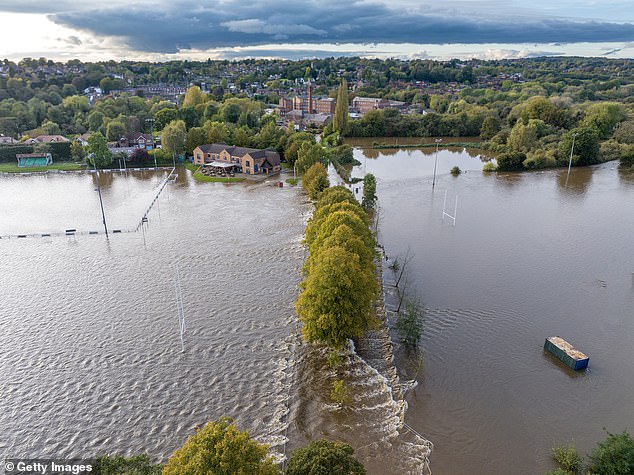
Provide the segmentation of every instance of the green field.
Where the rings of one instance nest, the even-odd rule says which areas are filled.
[[[85,168],[85,166],[81,164],[62,162],[64,163],[55,163],[45,167],[18,167],[17,165],[5,163],[0,164],[0,172],[11,173],[21,173],[40,172],[44,172],[48,170],[62,170],[66,171],[81,170]]]
[[[201,182],[218,182],[227,183],[240,182],[245,180],[245,178],[239,177],[222,177],[206,176],[196,171],[193,175],[194,179]]]

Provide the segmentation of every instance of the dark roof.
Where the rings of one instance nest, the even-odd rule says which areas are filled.
[[[220,153],[221,151],[231,147],[225,144],[214,143],[212,144],[208,144],[200,145],[199,148],[205,153]]]
[[[138,139],[142,137],[144,140],[149,141],[153,141],[153,138],[151,134],[136,133],[134,132],[132,133],[127,133],[121,138],[125,138],[129,141],[133,141],[134,142],[138,141]]]
[[[52,154],[48,153],[32,153],[28,154],[16,154],[16,158],[20,159],[21,158],[47,158]]]
[[[269,150],[264,151],[266,152],[266,158],[272,166],[279,166],[281,161],[280,156],[277,152]]]

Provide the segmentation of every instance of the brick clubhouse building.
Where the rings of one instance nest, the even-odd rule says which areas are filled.
[[[212,144],[207,144],[196,147],[193,152],[194,160],[194,164],[218,169],[229,170],[250,175],[265,174],[272,174],[280,171],[280,155],[276,152],[272,150],[232,146],[220,143],[214,143]]]

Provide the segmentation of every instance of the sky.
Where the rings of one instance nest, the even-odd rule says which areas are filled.
[[[106,2],[66,0],[0,0],[0,59],[45,58],[64,61],[75,58],[87,61],[104,60],[238,59],[246,57],[279,57],[292,59],[332,56],[394,57],[443,59],[476,57],[490,59],[559,55],[597,56],[634,58],[634,0],[530,0],[433,0],[427,1],[405,0],[223,0],[204,1],[180,0],[110,0]]]

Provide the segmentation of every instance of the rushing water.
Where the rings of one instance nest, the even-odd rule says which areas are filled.
[[[371,474],[407,473],[424,465],[428,451],[422,439],[400,427],[405,405],[393,382],[377,370],[388,353],[370,338],[362,341],[362,352],[376,367],[372,367],[351,348],[342,360],[341,373],[350,391],[351,403],[342,408],[333,403],[330,393],[335,375],[329,368],[324,350],[301,342],[293,306],[305,253],[301,242],[310,207],[300,189],[274,186],[277,178],[258,184],[196,183],[185,170],[179,170],[178,181],[165,187],[141,232],[132,232],[161,187],[167,172],[103,173],[99,178],[108,227],[124,231],[120,234],[63,236],[64,230],[72,228],[80,232],[102,232],[102,219],[94,174],[79,173],[0,177],[0,295],[3,305],[0,315],[0,457],[86,457],[109,453],[148,453],[155,460],[165,460],[198,426],[224,415],[236,418],[238,426],[269,445],[277,457],[322,436],[351,443]],[[187,328],[181,353],[174,283],[178,264]],[[54,237],[32,237],[44,233]]]
[[[273,444],[273,452],[283,453],[291,377],[292,345],[297,326],[293,308],[303,257],[301,242],[308,207],[296,189],[273,187],[271,183],[230,185],[197,183],[182,169],[177,183],[166,186],[143,232],[90,236],[12,239],[0,239],[1,310],[0,315],[0,458],[24,456],[87,457],[105,453],[149,453],[155,460],[164,460],[201,424],[224,415],[235,417],[239,426],[263,441]],[[37,232],[56,232],[67,228],[101,231],[101,216],[94,176],[87,174],[0,177],[0,236]],[[104,174],[100,176],[107,222],[111,228],[134,228],[166,173],[134,172],[127,174]],[[178,264],[187,325],[183,353],[180,348],[174,284]]]
[[[529,173],[483,174],[481,160],[472,152],[439,150],[435,189],[431,187],[436,150],[356,150],[355,157],[363,163],[353,171],[357,177],[367,171],[377,175],[380,216],[380,239],[390,259],[411,252],[406,275],[407,294],[420,296],[426,308],[425,330],[419,353],[396,347],[398,367],[405,378],[418,379],[419,385],[407,394],[406,422],[434,442],[431,467],[434,475],[489,474],[542,474],[553,467],[550,455],[551,446],[574,441],[581,453],[587,453],[605,436],[604,427],[612,433],[634,428],[634,365],[634,254],[630,251],[634,229],[634,215],[629,209],[634,200],[634,175],[619,170],[615,163],[573,170],[568,180],[564,169]],[[589,370],[575,374],[543,351],[544,337],[560,334],[590,356]],[[441,219],[447,191],[446,210],[452,214],[458,196],[456,226],[449,218]],[[466,173],[454,178],[448,172],[456,164]],[[395,280],[386,267],[385,283]]]

